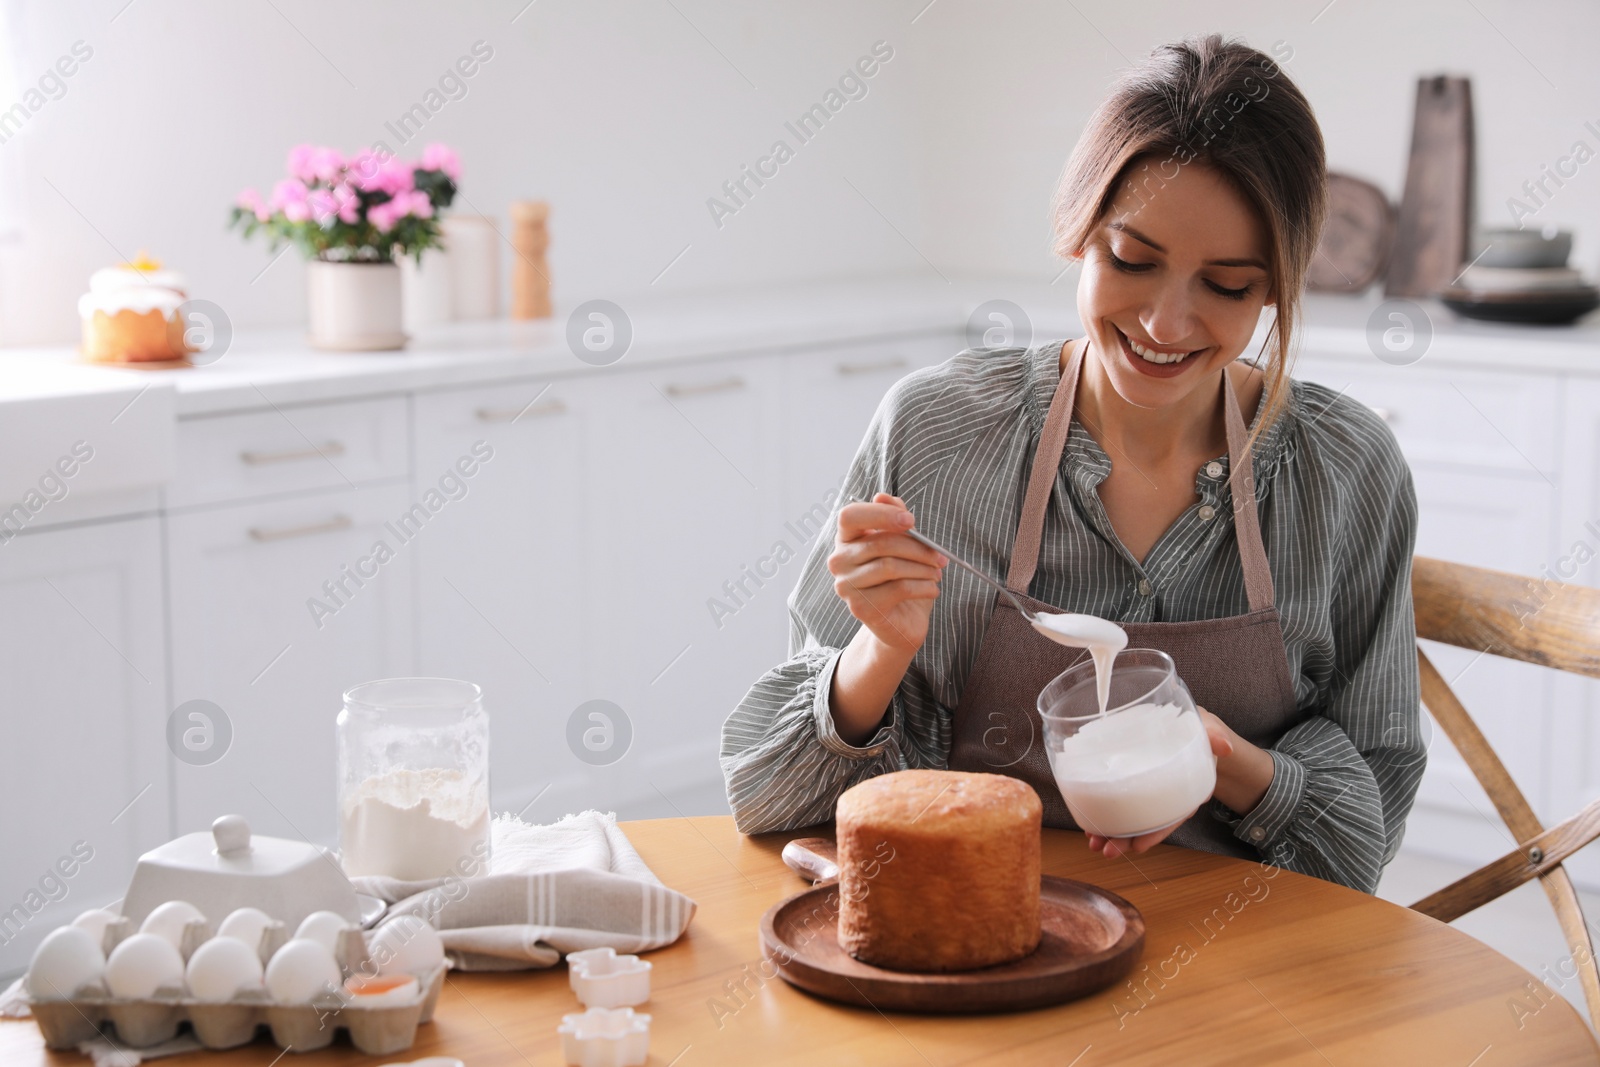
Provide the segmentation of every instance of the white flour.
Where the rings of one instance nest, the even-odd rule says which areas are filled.
[[[354,793],[344,798],[341,813],[341,863],[348,876],[383,875],[406,880],[426,880],[461,873],[458,863],[465,857],[477,864],[488,841],[490,816],[486,782],[465,780],[459,771],[395,769],[364,781]]]

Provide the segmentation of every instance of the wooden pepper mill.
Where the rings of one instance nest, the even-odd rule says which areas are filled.
[[[546,260],[548,241],[547,220],[550,206],[545,201],[516,201],[511,204],[512,240],[515,256],[513,260],[511,318],[523,320],[550,317],[552,313],[549,276]]]

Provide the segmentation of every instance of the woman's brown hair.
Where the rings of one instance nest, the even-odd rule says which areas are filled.
[[[1255,434],[1268,428],[1286,405],[1293,338],[1305,277],[1316,248],[1326,212],[1326,170],[1323,138],[1308,101],[1272,58],[1242,43],[1211,35],[1157,48],[1145,62],[1122,77],[1090,120],[1066,166],[1052,204],[1055,253],[1064,257],[1078,255],[1124,183],[1140,198],[1153,196],[1189,162],[1201,161],[1223,174],[1257,210],[1269,231],[1269,275],[1277,315],[1266,341],[1266,383]]]

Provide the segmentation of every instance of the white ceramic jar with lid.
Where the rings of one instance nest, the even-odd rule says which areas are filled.
[[[413,881],[487,874],[489,847],[489,723],[478,686],[468,682],[434,678],[398,678],[365,683],[347,691],[337,720],[341,865],[350,876],[379,875]]]
[[[326,850],[302,841],[255,835],[242,815],[232,814],[216,818],[210,832],[189,833],[140,856],[120,911],[136,930],[152,911],[171,901],[188,901],[214,925],[240,907],[252,907],[293,927],[309,914],[321,910],[335,912],[354,924],[374,918],[383,908],[374,898],[360,899],[348,880],[340,875]]]

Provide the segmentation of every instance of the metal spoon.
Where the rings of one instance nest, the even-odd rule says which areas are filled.
[[[1020,613],[1037,632],[1058,643],[1070,647],[1091,649],[1095,654],[1098,673],[1103,673],[1108,682],[1111,659],[1127,645],[1127,634],[1118,625],[1097,616],[1069,613],[1036,613],[1030,610],[1009,588],[914,529],[902,531],[911,538],[943,555],[1007,596]],[[854,496],[847,503],[870,503]]]
[[[978,577],[1008,597],[1020,613],[1035,627],[1039,627],[1039,616],[1030,610],[1010,589],[987,574],[914,529],[902,531],[909,537],[945,556],[950,560]],[[852,496],[846,503],[873,503]]]

